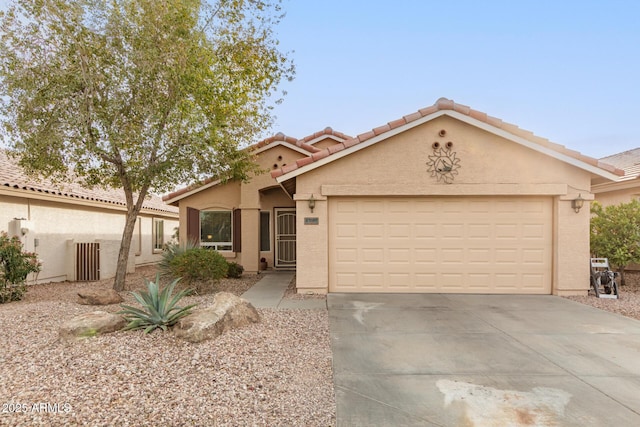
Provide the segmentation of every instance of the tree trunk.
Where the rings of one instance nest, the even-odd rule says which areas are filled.
[[[134,205],[132,202],[133,200],[132,195],[127,195],[127,211],[124,230],[123,233],[117,262],[117,266],[113,289],[117,291],[122,291],[125,287],[125,281],[127,270],[127,266],[132,238],[137,218],[142,208],[142,204],[147,192],[146,187],[138,196],[138,200]]]

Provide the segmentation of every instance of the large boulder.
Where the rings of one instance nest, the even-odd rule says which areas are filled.
[[[127,322],[122,316],[116,314],[103,311],[95,311],[93,312],[85,313],[77,316],[63,323],[59,329],[59,336],[64,339],[84,338],[117,331],[122,329],[126,326]]]
[[[99,290],[89,290],[78,292],[78,303],[85,305],[103,305],[118,304],[123,302],[123,298],[113,289],[102,290],[98,289]]]
[[[215,338],[226,331],[259,322],[260,316],[256,309],[247,301],[233,294],[226,292],[220,292],[215,295],[211,306],[204,308],[195,310],[189,315],[181,319],[173,328],[175,335],[190,342],[199,342]]]

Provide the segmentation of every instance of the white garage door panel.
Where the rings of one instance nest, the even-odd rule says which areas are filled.
[[[330,198],[330,292],[420,292],[549,294],[551,290],[552,222],[551,198],[503,197],[483,198]]]

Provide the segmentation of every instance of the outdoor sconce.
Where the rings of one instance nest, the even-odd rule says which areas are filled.
[[[580,193],[577,198],[573,200],[572,199],[571,205],[575,212],[578,213],[583,206],[584,204],[584,200],[581,196]]]
[[[316,200],[314,199],[313,194],[312,194],[308,201],[308,206],[311,211],[312,214],[314,209],[315,208],[315,204]]]

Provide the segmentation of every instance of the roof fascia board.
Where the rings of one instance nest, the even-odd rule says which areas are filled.
[[[312,154],[302,148],[285,141],[275,141],[272,143],[260,148],[254,152],[257,155],[261,153],[269,150],[278,146],[283,146],[306,156],[310,156]]]
[[[94,201],[77,197],[53,194],[49,194],[31,190],[19,189],[4,186],[0,188],[0,196],[7,196],[24,199],[39,200],[58,203],[104,209],[125,212],[127,211],[127,207],[123,204],[98,201]],[[140,213],[144,214],[169,217],[178,218],[179,213],[143,207]]]
[[[637,177],[636,179],[622,181],[597,184],[591,186],[591,191],[595,194],[604,193],[612,191],[623,190],[633,188],[638,188],[640,181]]]
[[[277,182],[283,182],[346,156],[384,140],[421,125],[444,115],[446,115],[516,143],[594,174],[613,181],[620,179],[617,175],[592,165],[543,146],[493,126],[489,124],[453,110],[440,110],[431,114],[386,132],[315,162],[276,178]]]
[[[223,181],[221,180],[216,180],[201,186],[199,186],[189,191],[174,197],[163,202],[167,204],[171,204],[196,193],[219,184]]]
[[[516,143],[566,163],[607,179],[615,181],[621,177],[605,170],[587,163],[538,144],[499,128],[497,128],[489,124],[452,110],[447,110],[446,114],[459,120]]]

